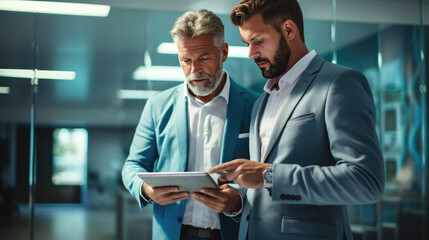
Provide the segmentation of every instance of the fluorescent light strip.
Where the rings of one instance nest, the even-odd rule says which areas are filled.
[[[10,87],[4,87],[0,86],[0,94],[9,94],[10,92]]]
[[[110,6],[106,5],[91,4],[77,3],[55,2],[39,1],[0,1],[0,10],[9,11],[27,12],[34,13],[56,14],[67,15],[92,16],[97,17],[104,17],[108,16],[110,10]]]
[[[157,48],[157,52],[161,54],[178,54],[178,50],[176,45],[175,43],[167,42],[163,42],[159,44]]]
[[[240,46],[229,46],[229,50],[228,57],[237,58],[248,58],[248,51],[249,51],[248,47]],[[161,54],[178,54],[177,46],[173,43],[169,42],[162,42],[157,48],[157,52]]]
[[[169,81],[174,81],[183,82],[185,78],[184,75],[183,71],[181,67],[165,66],[139,66],[133,73],[133,79],[136,80],[146,80]]]
[[[153,95],[159,92],[160,91],[144,90],[132,90],[120,89],[118,92],[118,98],[123,99],[147,99]]]
[[[58,71],[30,69],[0,69],[0,77],[20,78],[24,78],[31,79],[37,77],[35,78],[42,79],[63,80],[74,80],[76,75],[76,73],[72,71]]]
[[[249,53],[249,49],[248,47],[240,46],[229,46],[229,50],[228,57],[239,58],[244,58],[248,59]]]

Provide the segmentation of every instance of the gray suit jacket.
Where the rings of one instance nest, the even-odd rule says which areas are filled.
[[[273,164],[273,184],[271,192],[264,188],[248,190],[241,222],[239,239],[245,239],[248,232],[248,239],[276,239],[311,240],[320,239],[329,240],[352,239],[346,205],[374,203],[382,196],[384,182],[384,165],[375,130],[375,110],[371,90],[364,75],[355,70],[327,62],[317,55],[307,68],[279,111],[280,117],[274,128],[274,132],[269,143],[267,153],[260,157],[259,124],[269,94],[263,94],[254,105],[250,127],[250,154],[251,160]]]

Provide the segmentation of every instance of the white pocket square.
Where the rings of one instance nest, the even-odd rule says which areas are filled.
[[[244,138],[248,138],[249,137],[249,133],[240,133],[238,137],[239,139]]]

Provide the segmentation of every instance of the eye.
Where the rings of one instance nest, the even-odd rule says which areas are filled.
[[[255,44],[258,45],[262,45],[264,41],[262,40],[255,40]]]
[[[191,60],[189,59],[181,59],[182,62],[186,64],[190,63]]]
[[[209,58],[199,58],[199,60],[201,63],[205,63],[209,61],[211,59]]]

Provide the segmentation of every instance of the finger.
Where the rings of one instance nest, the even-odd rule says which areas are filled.
[[[219,179],[220,183],[219,181],[219,185],[223,185],[223,184],[228,182],[228,178],[227,180],[226,176],[221,176]]]
[[[172,197],[181,195],[185,194],[189,194],[189,192],[167,192],[169,193],[165,193],[160,196],[168,197]]]
[[[213,210],[218,213],[224,212],[227,206],[227,203],[228,199],[224,198],[214,198],[208,195],[207,195],[200,193],[192,193],[191,196],[194,200],[199,202],[203,204]]]
[[[220,200],[211,196],[200,193],[196,193],[196,192],[191,194],[191,198],[213,209],[216,208],[220,208]]]
[[[156,194],[160,195],[164,195],[165,194],[179,192],[180,190],[181,189],[177,186],[168,186],[166,187],[154,187],[153,190]]]
[[[189,195],[189,193],[187,192],[166,192],[162,191],[156,192],[154,190],[152,199],[154,200],[161,201],[170,201],[168,200],[177,198],[177,196],[182,196]]]
[[[184,200],[190,197],[188,192],[179,192],[181,193],[176,193],[168,195],[169,196],[161,197],[161,198],[158,202],[162,205],[164,205],[172,203],[179,201]]]
[[[241,172],[239,171],[233,171],[229,173],[224,176],[221,177],[225,177],[227,181],[233,181],[235,182],[237,178],[241,175]]]
[[[220,173],[225,174],[229,172],[234,170],[235,168],[241,164],[241,163],[238,159],[229,162],[218,165],[208,170],[209,173]]]
[[[214,198],[218,198],[219,195],[222,194],[221,190],[218,190],[206,188],[202,188],[200,189],[201,193],[202,193],[206,195],[210,196]]]

